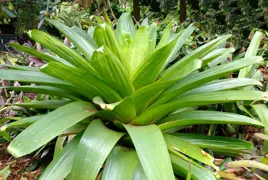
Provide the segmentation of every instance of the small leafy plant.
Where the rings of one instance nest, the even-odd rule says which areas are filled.
[[[262,62],[262,58],[254,54],[258,46],[258,41],[249,48],[251,52],[245,57],[232,62],[207,68],[208,63],[214,62],[231,52],[228,48],[217,48],[231,36],[225,35],[217,38],[195,50],[181,59],[175,61],[180,49],[194,30],[193,24],[176,35],[171,33],[171,25],[167,26],[157,44],[157,27],[156,23],[134,26],[131,16],[125,13],[120,18],[115,31],[109,21],[101,23],[95,27],[92,35],[85,32],[77,27],[70,28],[56,21],[48,21],[61,31],[72,42],[76,49],[70,49],[59,40],[42,31],[36,30],[29,31],[29,35],[32,39],[51,51],[51,54],[46,54],[18,44],[11,44],[12,46],[47,62],[43,67],[37,68],[18,66],[9,66],[9,69],[0,69],[0,79],[30,83],[35,84],[6,88],[17,90],[55,95],[62,98],[27,103],[15,104],[22,107],[55,109],[48,114],[29,117],[6,125],[1,128],[2,134],[13,127],[28,127],[10,142],[8,150],[14,157],[20,157],[33,152],[44,146],[57,137],[54,159],[39,179],[44,180],[60,179],[83,180],[93,180],[97,178],[113,180],[149,179],[154,180],[171,180],[178,176],[201,180],[217,179],[219,169],[214,163],[214,158],[203,149],[209,149],[212,153],[237,155],[253,148],[253,144],[245,141],[226,137],[186,133],[176,133],[180,130],[193,125],[212,124],[230,124],[264,126],[260,121],[239,114],[199,109],[207,105],[240,101],[268,101],[268,93],[255,90],[241,90],[241,87],[252,86],[263,86],[259,81],[247,78],[223,79],[228,75],[239,70]],[[66,137],[75,136],[70,140],[66,141]],[[62,144],[66,144],[62,149]]]

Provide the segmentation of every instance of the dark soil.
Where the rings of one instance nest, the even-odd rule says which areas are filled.
[[[8,176],[7,180],[36,180],[37,178],[40,174],[40,169],[38,166],[36,169],[36,163],[35,163],[38,159],[32,156],[27,156],[20,158],[16,159],[9,154],[6,150],[8,145],[8,143],[4,143],[0,144],[0,170],[8,166],[9,166],[11,170],[11,174]]]

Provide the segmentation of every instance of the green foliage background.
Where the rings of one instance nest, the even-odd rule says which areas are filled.
[[[268,28],[268,11],[267,9],[268,5],[268,1],[262,0],[208,0],[200,0],[199,5],[200,9],[196,10],[191,10],[191,21],[195,21],[199,23],[198,26],[201,30],[210,34],[215,34],[232,33],[236,38],[237,44],[241,45],[241,46],[248,42],[247,38],[253,28],[257,28],[267,30]]]

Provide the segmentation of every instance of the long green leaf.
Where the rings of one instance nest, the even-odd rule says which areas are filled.
[[[159,74],[163,69],[167,63],[168,58],[176,42],[176,40],[174,40],[165,46],[157,50],[149,56],[147,60],[146,60],[141,64],[132,78],[133,84],[136,89],[138,89],[151,83],[156,80]]]
[[[147,59],[147,58],[149,54],[149,39],[148,30],[147,26],[141,26],[136,32],[132,43],[131,44],[129,50],[127,54],[128,61],[130,69],[130,74],[133,75],[138,67],[142,64],[145,59]]]
[[[105,46],[103,50],[105,52],[100,52],[98,51],[94,52],[91,63],[92,65],[97,71],[100,75],[100,76],[106,83],[112,87],[123,97],[129,96],[134,91],[134,87],[133,87],[128,74],[127,72],[120,62],[120,61],[110,49]]]
[[[148,179],[151,180],[161,179],[162,180],[170,180],[174,179],[175,180],[173,172],[171,165],[170,159],[165,141],[161,132],[156,125],[142,126],[137,127],[128,125],[124,125],[130,136],[134,145],[145,173]]]
[[[213,61],[221,56],[225,54],[231,54],[236,50],[233,48],[219,48],[221,49],[217,49],[211,52],[201,59],[203,62],[203,66],[204,66]]]
[[[56,141],[54,149],[53,158],[54,160],[60,153],[60,151],[61,153],[63,149],[63,145],[65,141],[67,138],[67,136],[58,136]]]
[[[175,75],[175,79],[169,79],[168,81],[164,79],[161,79],[158,81],[142,88],[141,88],[132,95],[133,100],[135,104],[137,114],[139,115],[140,114],[159,96],[162,91],[171,85],[175,84],[177,80],[183,77],[200,68],[201,66],[202,61],[198,60],[193,60],[195,61],[189,62],[182,68],[181,67],[180,75],[176,76]]]
[[[198,59],[193,59],[179,65],[181,66],[177,66],[177,68],[181,69],[176,72],[179,74],[164,74],[159,81],[177,81],[188,75],[194,71],[200,69],[202,65],[202,61]]]
[[[217,167],[213,164],[214,158],[209,154],[197,146],[190,143],[186,141],[181,139],[178,137],[167,134],[163,136],[164,137],[168,147],[170,150],[170,148],[176,151],[178,151],[192,158],[197,160],[214,168],[217,169]]]
[[[129,13],[123,13],[120,17],[118,21],[117,27],[116,30],[117,37],[120,39],[122,31],[124,34],[124,32],[129,33],[133,38],[136,30],[131,16]]]
[[[48,86],[43,86],[39,85],[41,86],[12,86],[4,87],[9,90],[20,91],[26,92],[39,93],[44,94],[55,95],[60,97],[64,97],[73,100],[78,100],[80,99],[74,96],[78,96],[77,95],[69,91],[64,90],[64,89]]]
[[[133,39],[130,34],[125,32],[124,34],[122,31],[120,39],[120,45],[125,53],[126,53],[126,57],[128,52],[129,52]]]
[[[231,37],[231,35],[227,35],[216,38],[212,41],[211,41],[200,47],[195,50],[188,55],[183,58],[174,64],[164,72],[171,75],[174,74],[178,74],[177,71],[181,69],[177,67],[181,65],[179,64],[186,62],[184,61],[188,61],[192,59],[201,59],[207,55],[210,52],[217,48],[218,46]]]
[[[234,79],[230,79],[216,80],[206,84],[202,86],[189,91],[183,94],[184,95],[195,94],[208,92],[212,92],[226,90],[233,89],[246,86],[251,86],[253,85],[262,86],[262,83],[259,81],[253,79],[243,78],[236,78]]]
[[[6,131],[7,130],[11,128],[20,127],[26,127],[32,124],[43,117],[45,115],[37,115],[35,116],[24,118],[20,120],[6,124],[0,128],[0,132]]]
[[[33,101],[29,103],[17,103],[12,105],[14,106],[18,106],[26,108],[44,109],[56,109],[67,104],[71,102],[70,100],[44,100],[42,101]]]
[[[106,101],[110,103],[112,103],[121,100],[121,98],[116,91],[109,86],[102,80],[93,74],[78,68],[66,66],[66,65],[54,62],[50,62],[41,68],[40,70],[45,73],[58,78],[69,82],[81,88],[82,89],[84,89],[83,94],[91,99],[92,99],[97,96],[101,97]]]
[[[233,55],[228,52],[225,53],[216,58],[212,61],[209,63],[208,62],[208,67],[211,68],[216,66],[220,64],[223,64],[228,63],[228,58],[233,57],[231,56]]]
[[[188,172],[191,172],[191,178],[194,180],[216,180],[216,179],[212,174],[212,173],[207,170],[209,169],[201,168],[191,163],[184,160],[172,153],[170,153],[170,157],[171,157],[172,164],[175,174],[176,174],[185,178],[187,177]]]
[[[30,71],[35,71],[39,72],[39,68],[37,67],[26,66],[18,65],[13,65],[5,64],[1,64],[0,67],[7,67],[9,69],[19,70]]]
[[[263,124],[256,120],[249,117],[237,114],[214,111],[181,111],[183,112],[176,113],[169,116],[165,118],[158,122],[159,126],[159,128],[163,131],[164,131],[177,127],[181,127],[200,124],[235,124],[248,125],[263,126]]]
[[[16,48],[17,49],[27,53],[42,60],[46,62],[56,61],[61,62],[65,64],[69,65],[71,64],[67,61],[65,61],[65,60],[58,57],[57,57],[47,54],[41,52],[25,46],[20,45],[16,43],[10,43],[8,44]]]
[[[182,139],[198,146],[201,148],[211,149],[213,150],[217,149],[219,150],[232,152],[233,151],[251,150],[254,146],[253,143],[246,141],[241,140],[234,138],[218,136],[210,136],[199,134],[190,134],[178,133],[174,133],[173,136],[176,136]]]
[[[127,72],[129,72],[129,68],[127,62],[126,56],[117,38],[116,37],[115,33],[111,26],[107,24],[101,24],[97,26],[96,25],[94,32],[94,39],[98,46],[98,47],[105,46],[109,47],[112,51],[117,57],[125,68],[126,68]]]
[[[61,107],[54,111],[48,114],[41,119],[36,122],[21,133],[12,141],[8,147],[8,151],[15,157],[20,157],[30,153],[36,150],[42,146],[50,141],[57,136],[63,131],[93,114],[97,111],[92,104],[85,102],[81,101],[77,101]]]
[[[7,70],[1,69],[0,72],[0,79],[5,80],[15,81],[24,82],[34,83],[44,85],[49,85],[55,87],[61,88],[67,90],[72,94],[72,92],[78,93],[83,95],[86,97],[90,96],[87,94],[89,93],[85,93],[84,90],[69,83],[60,79],[55,78],[44,73],[40,72],[31,71],[17,70]]]
[[[157,33],[157,25],[154,21],[149,27],[148,32],[149,32],[148,36],[149,34],[149,54],[150,54],[154,51],[156,47]]]
[[[77,147],[81,138],[82,134],[79,134],[74,137],[63,149],[53,160],[42,174],[40,178],[40,180],[60,180],[65,178],[71,171],[72,166],[73,162],[77,149]]]
[[[88,62],[81,56],[73,50],[65,45],[65,44],[56,38],[51,36],[48,34],[44,32],[37,30],[32,30],[28,32],[28,33],[31,39],[36,40],[34,41],[38,42],[45,47],[73,65],[77,67],[85,69],[91,72],[95,72],[93,68],[91,66],[89,62]]]
[[[161,94],[160,99],[156,102],[155,102],[153,106],[159,105],[165,103],[179,95],[189,90],[197,87],[208,82],[216,79],[235,71],[252,64],[262,61],[261,57],[254,56],[234,61],[234,62],[219,66],[199,73],[191,76],[187,76],[179,81],[178,82],[177,84],[169,88]]]
[[[261,41],[262,37],[262,33],[257,31],[254,35],[246,52],[245,57],[254,56],[257,54],[257,51]],[[240,78],[247,77],[250,75],[249,73],[252,67],[253,66],[249,66],[247,67],[243,68],[245,69],[240,70],[238,77]]]
[[[138,167],[137,167],[134,175],[132,179],[133,180],[147,180],[145,173],[140,162],[139,161]]]
[[[18,70],[7,70],[1,69],[0,72],[0,79],[5,80],[17,81],[22,82],[27,82],[40,84],[51,85],[58,86],[56,87],[63,86],[71,86],[70,84],[66,82],[59,79],[57,79],[46,74],[41,72],[37,72]]]
[[[155,99],[159,96],[162,91],[163,90],[169,86],[175,83],[175,82],[170,81],[168,82],[159,83],[158,81],[154,83],[153,83],[142,88],[141,88],[133,93],[131,97],[134,102],[136,110],[137,115],[140,115]]]
[[[116,114],[120,116],[123,121],[123,123],[127,123],[135,119],[136,117],[136,111],[134,103],[132,99],[130,98],[132,97],[127,97],[122,101],[121,101],[119,105],[115,106],[115,108],[113,110]],[[121,119],[116,119],[119,120]]]
[[[7,179],[11,173],[12,172],[9,164],[8,166],[7,164],[6,168],[4,165],[4,168],[0,170],[0,174],[1,180],[7,180]]]
[[[178,53],[181,47],[185,44],[187,40],[193,32],[195,29],[194,25],[192,24],[190,25],[181,33],[180,33],[175,45],[174,44],[174,48],[172,50],[168,59],[168,62],[171,62],[175,60],[175,58],[179,55],[176,53]]]
[[[81,29],[77,27],[75,28],[70,28],[67,26],[55,20],[49,20],[49,22],[59,30],[63,32],[77,48],[81,51],[89,62],[93,53],[96,49],[94,40],[85,32]]]
[[[171,32],[172,24],[172,22],[170,22],[166,27],[163,32],[162,36],[156,48],[156,50],[157,50],[163,47],[168,44]]]
[[[259,118],[264,125],[265,129],[265,130],[268,134],[268,109],[266,105],[264,104],[256,104],[251,106],[253,107],[253,108],[259,117]]]
[[[102,180],[131,180],[139,163],[139,160],[137,154],[135,150],[126,148],[124,147],[116,146],[112,151],[108,157],[105,166],[102,177]]]
[[[77,151],[73,165],[69,179],[72,180],[95,180],[101,168],[107,157],[117,142],[122,136],[124,134],[106,128],[104,124],[99,120],[93,120],[85,131],[77,148]]]
[[[156,122],[168,114],[180,108],[198,106],[212,104],[225,103],[234,102],[240,100],[252,100],[256,101],[261,100],[268,100],[268,93],[266,92],[254,91],[245,91],[235,90],[231,91],[208,92],[208,93],[195,94],[181,97],[180,99],[173,101],[170,102],[163,105],[157,106],[148,110],[133,121],[132,120],[131,124],[135,124],[138,123],[139,125],[144,124],[153,123],[151,122]]]

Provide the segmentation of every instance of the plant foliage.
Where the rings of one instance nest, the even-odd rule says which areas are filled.
[[[36,108],[55,109],[51,112],[41,116],[23,119],[14,124],[10,123],[2,127],[0,132],[5,133],[13,126],[29,126],[13,140],[8,147],[8,151],[17,158],[33,152],[44,146],[55,138],[70,135],[76,135],[61,151],[57,150],[55,157],[40,178],[48,180],[68,178],[72,180],[79,179],[95,180],[97,176],[102,174],[102,179],[116,180],[135,179],[170,180],[175,179],[175,175],[185,177],[190,171],[194,180],[215,179],[219,168],[215,165],[213,156],[202,149],[207,149],[218,154],[226,152],[236,155],[252,148],[252,143],[236,139],[217,136],[209,136],[198,134],[189,134],[173,133],[180,129],[193,125],[208,124],[228,124],[251,125],[263,128],[263,123],[250,117],[231,113],[199,108],[214,104],[235,102],[240,101],[255,102],[268,100],[268,92],[240,89],[249,86],[261,86],[261,82],[245,77],[238,79],[224,79],[228,74],[262,62],[262,58],[251,52],[245,57],[229,63],[208,68],[207,64],[211,63],[228,50],[218,52],[218,47],[232,36],[228,35],[221,36],[195,50],[178,61],[174,62],[178,52],[195,28],[191,25],[177,34],[172,34],[170,25],[165,29],[160,42],[156,44],[156,24],[144,24],[140,27],[134,26],[131,16],[124,13],[120,18],[115,31],[109,21],[100,23],[94,27],[94,32],[92,36],[76,27],[70,28],[56,21],[49,21],[71,40],[77,49],[71,49],[59,40],[42,31],[36,30],[29,31],[29,36],[34,40],[51,51],[53,55],[45,54],[17,44],[10,44],[17,48],[48,62],[39,69],[12,69],[0,69],[0,79],[30,83],[34,86],[19,86],[16,90],[41,91],[45,94],[53,94],[60,97],[56,100],[51,100],[15,105]],[[258,48],[258,39],[254,41],[251,49]],[[212,86],[220,82],[225,84],[222,86]],[[232,83],[236,80],[241,80],[241,83]],[[204,165],[212,167],[207,169]]]

